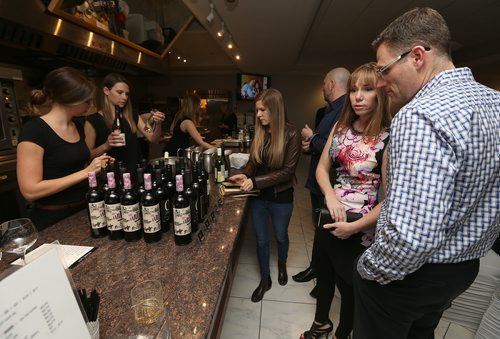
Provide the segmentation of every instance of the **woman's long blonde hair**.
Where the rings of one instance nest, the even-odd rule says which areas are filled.
[[[338,122],[335,127],[333,134],[335,134],[342,129],[347,127],[351,127],[358,117],[353,110],[349,94],[351,88],[359,79],[363,79],[364,82],[372,86],[376,89],[377,101],[377,105],[373,113],[369,122],[364,129],[363,134],[369,138],[376,138],[384,128],[388,128],[391,122],[390,101],[384,90],[381,88],[377,87],[377,83],[380,79],[379,73],[377,72],[376,63],[371,62],[362,65],[352,72],[347,85],[348,91],[342,112]]]
[[[197,94],[193,93],[190,93],[185,95],[182,99],[181,106],[179,110],[175,115],[169,130],[172,132],[177,123],[182,117],[186,117],[194,121],[196,117],[197,113],[199,113],[201,100]]]
[[[285,128],[286,118],[283,98],[281,92],[271,88],[259,93],[254,102],[260,101],[269,113],[270,117],[270,122],[269,126],[263,126],[258,118],[256,118],[254,139],[250,151],[250,155],[253,161],[262,165],[264,153],[267,160],[267,165],[272,169],[278,169],[283,166],[285,149]],[[269,141],[266,145],[266,135],[269,131]]]
[[[130,90],[131,86],[129,82],[123,75],[116,73],[109,73],[103,80],[101,86],[101,91],[98,91],[98,95],[97,99],[98,105],[99,110],[103,112],[103,117],[107,127],[111,129],[115,115],[115,109],[113,104],[109,100],[107,95],[105,95],[104,90],[105,87],[110,90],[117,83],[122,82],[128,85]],[[127,121],[130,126],[132,133],[136,134],[137,128],[136,122],[134,121],[131,101],[130,95],[123,109],[123,116]]]

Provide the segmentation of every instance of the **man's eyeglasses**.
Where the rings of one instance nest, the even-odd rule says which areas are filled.
[[[391,66],[392,66],[400,60],[407,56],[413,49],[412,47],[411,49],[401,54],[385,65],[377,69],[377,71],[382,77],[388,71]],[[429,47],[424,47],[425,51],[429,51],[432,49]]]

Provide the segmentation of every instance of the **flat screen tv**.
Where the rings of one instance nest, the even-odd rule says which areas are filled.
[[[243,100],[254,100],[255,96],[260,92],[271,87],[271,77],[266,75],[253,74],[247,73],[237,73],[237,95],[238,99]]]

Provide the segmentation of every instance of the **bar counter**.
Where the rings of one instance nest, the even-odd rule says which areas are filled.
[[[77,288],[84,288],[89,291],[96,287],[101,297],[99,316],[101,338],[108,338],[112,330],[122,319],[130,306],[130,290],[139,282],[150,279],[156,279],[162,282],[165,303],[168,308],[172,338],[217,338],[220,333],[225,309],[236,267],[242,235],[246,221],[246,198],[225,197],[217,210],[216,194],[212,194],[210,211],[214,211],[215,219],[208,231],[200,224],[205,236],[203,243],[199,242],[197,236],[193,234],[193,241],[187,246],[175,246],[172,230],[164,234],[159,242],[148,244],[142,239],[137,242],[127,242],[123,240],[110,240],[106,237],[95,239],[90,237],[89,224],[86,210],[81,211],[70,217],[42,231],[35,246],[57,240],[62,244],[92,246],[97,249],[69,271]],[[6,261],[12,257],[4,255],[4,260],[0,261],[0,271],[6,268]]]

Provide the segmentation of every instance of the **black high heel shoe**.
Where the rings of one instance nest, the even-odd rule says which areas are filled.
[[[314,321],[309,331],[305,331],[301,336],[300,339],[315,339],[323,337],[328,338],[328,337],[331,331],[332,333],[333,327],[333,323],[328,319],[326,323],[321,324],[317,324]]]

